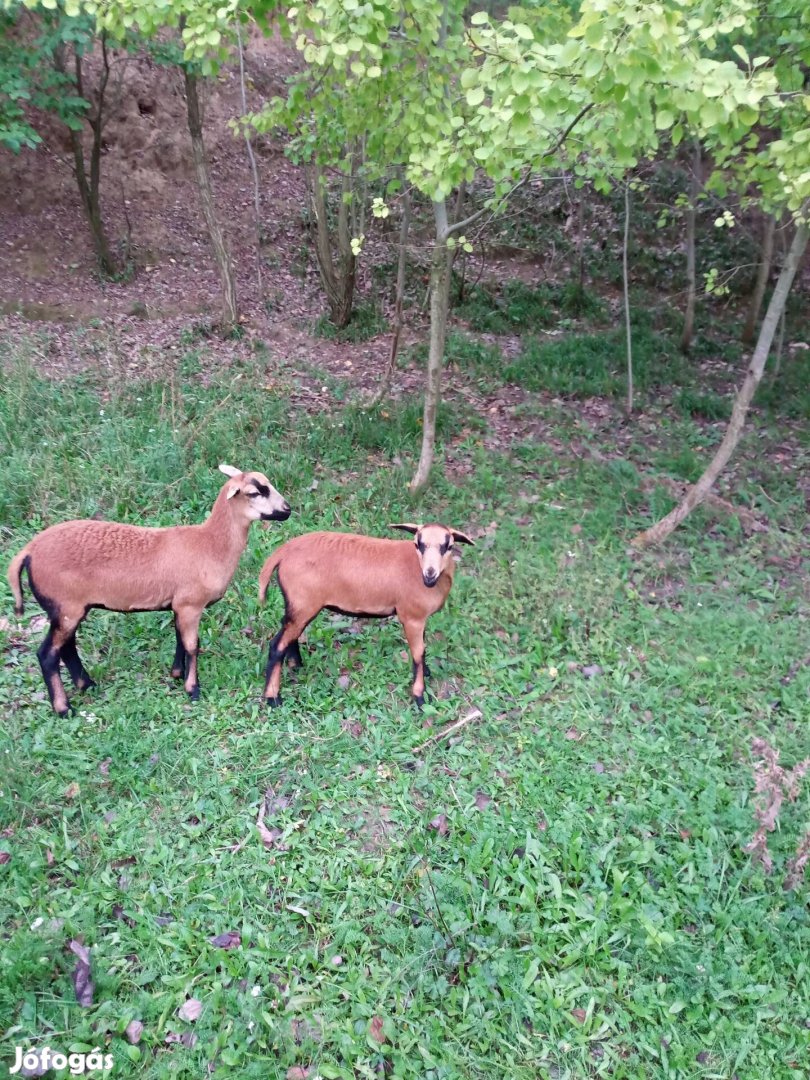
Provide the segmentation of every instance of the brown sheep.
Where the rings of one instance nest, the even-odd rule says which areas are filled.
[[[281,628],[270,644],[264,694],[268,706],[281,705],[280,683],[284,658],[298,667],[302,661],[297,638],[323,608],[364,618],[396,616],[403,625],[413,661],[412,697],[419,708],[424,704],[425,677],[429,672],[425,662],[424,633],[427,618],[442,608],[451,589],[455,567],[452,551],[454,541],[472,545],[473,541],[463,533],[439,524],[402,523],[391,526],[414,534],[415,542],[327,532],[307,533],[280,546],[265,563],[259,578],[259,598],[263,603],[273,571],[278,570],[278,581],[286,604]]]
[[[61,716],[71,709],[60,674],[60,660],[64,662],[78,691],[94,685],[77,652],[76,631],[92,607],[122,612],[173,610],[177,645],[171,675],[185,680],[184,687],[193,701],[200,697],[197,674],[198,628],[203,609],[219,600],[228,588],[246,545],[249,527],[254,520],[284,520],[290,516],[290,506],[263,474],[220,465],[220,470],[228,476],[204,524],[155,528],[92,520],[75,520],[54,525],[35,536],[13,559],[7,572],[17,615],[23,614],[22,571],[26,568],[32,593],[50,620],[50,628],[37,654],[53,708]]]

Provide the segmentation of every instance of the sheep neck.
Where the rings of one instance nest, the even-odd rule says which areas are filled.
[[[219,495],[209,516],[201,527],[209,539],[210,547],[225,564],[232,563],[234,569],[246,546],[251,520],[238,515],[228,501],[224,491]]]

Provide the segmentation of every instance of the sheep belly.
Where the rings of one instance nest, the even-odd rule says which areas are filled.
[[[332,567],[332,572],[320,582],[322,606],[340,613],[360,617],[388,617],[395,613],[397,604],[396,589],[390,571],[383,566],[356,565]]]
[[[99,607],[114,611],[127,612],[165,610],[171,608],[174,595],[172,584],[164,581],[160,583],[129,580],[122,574],[104,580],[104,575],[94,574],[85,584],[87,603],[88,607]]]

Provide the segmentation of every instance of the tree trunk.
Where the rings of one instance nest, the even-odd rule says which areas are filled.
[[[97,111],[86,116],[93,135],[90,176],[88,180],[81,133],[69,127],[69,139],[74,161],[74,172],[82,205],[90,230],[94,249],[100,272],[107,277],[113,276],[116,269],[104,227],[100,204],[100,164],[102,137],[104,94],[109,77],[109,65],[106,44],[106,37],[102,35],[103,68],[99,85],[99,98]],[[74,80],[77,96],[86,100],[84,91],[82,59],[79,53],[74,52]],[[60,45],[53,54],[54,66],[63,76],[68,77],[65,56],[64,46]]]
[[[623,248],[623,282],[626,337],[627,363],[627,390],[626,409],[628,416],[632,414],[634,401],[633,363],[632,354],[632,335],[630,313],[628,257],[630,213],[630,191],[629,184],[625,184],[625,214]]]
[[[696,302],[696,205],[702,183],[701,166],[701,145],[696,140],[690,181],[689,202],[686,213],[686,266],[687,290],[686,307],[680,345],[682,351],[686,354],[690,351],[693,339]]]
[[[585,282],[584,241],[584,223],[585,191],[584,187],[580,194],[577,212],[577,239],[576,243],[577,273],[577,284],[580,296],[584,297]]]
[[[330,311],[330,319],[337,328],[348,326],[353,310],[353,301],[356,276],[356,258],[351,248],[351,239],[347,204],[343,196],[352,190],[352,178],[344,176],[342,186],[337,228],[338,238],[339,262],[336,268],[332,252],[332,241],[329,228],[325,177],[316,169],[313,178],[311,195],[316,227],[316,256],[320,274]]]
[[[221,326],[225,332],[235,329],[239,320],[235,280],[232,262],[223,232],[216,215],[207,159],[203,137],[202,118],[198,93],[198,78],[189,69],[184,67],[184,74],[187,108],[187,118],[192,147],[193,161],[202,210],[220,277],[223,307]]]
[[[407,259],[407,241],[410,223],[410,197],[406,187],[404,194],[401,225],[400,231],[393,331],[387,367],[379,387],[365,405],[366,408],[373,408],[380,404],[388,392],[393,377],[403,323],[403,307]]]
[[[772,295],[746,376],[735,400],[731,418],[724,438],[714,457],[701,477],[687,493],[682,502],[665,517],[635,538],[632,543],[636,547],[642,548],[662,542],[706,496],[733,453],[740,438],[749,406],[763,373],[777,327],[786,304],[790,289],[807,245],[809,232],[807,223],[799,222],[791,246]]]
[[[410,486],[412,492],[419,493],[427,486],[434,457],[437,412],[440,396],[441,377],[444,354],[449,303],[450,267],[450,253],[446,243],[449,235],[446,200],[433,203],[436,232],[434,244],[431,274],[430,341],[427,367],[421,454],[417,469]]]
[[[763,233],[761,259],[758,268],[757,276],[741,338],[743,343],[749,344],[754,341],[756,326],[764,297],[771,268],[773,253],[776,222],[774,215],[768,213],[763,224]]]
[[[249,128],[245,125],[244,132],[247,153],[253,181],[254,207],[256,238],[256,270],[259,299],[263,299],[261,209],[259,173],[255,154],[253,149],[251,133]],[[239,64],[241,104],[243,116],[247,115],[246,84],[243,40],[240,25],[237,20],[236,24]]]

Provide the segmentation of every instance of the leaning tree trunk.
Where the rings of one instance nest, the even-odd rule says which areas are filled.
[[[234,271],[230,255],[222,229],[216,215],[207,159],[203,137],[202,118],[198,93],[198,78],[188,68],[184,68],[188,128],[190,134],[195,172],[200,200],[221,282],[223,306],[222,329],[227,332],[237,326],[239,318]]]
[[[776,220],[774,214],[768,214],[764,220],[761,259],[758,268],[757,276],[741,338],[743,343],[749,344],[754,341],[756,326],[764,297],[771,268],[773,254]]]
[[[690,182],[689,203],[686,212],[686,267],[687,289],[686,307],[680,345],[682,351],[687,354],[691,350],[694,328],[696,301],[696,205],[701,185],[701,150],[700,143],[696,141]]]
[[[450,272],[450,253],[446,243],[449,235],[446,201],[433,202],[436,229],[431,272],[430,344],[427,367],[421,454],[417,469],[409,488],[415,493],[419,493],[427,486],[434,457],[437,412],[440,397],[441,375],[444,356],[449,300]]]
[[[788,254],[772,295],[746,376],[735,400],[731,418],[724,439],[706,470],[679,505],[665,517],[631,541],[635,547],[643,548],[662,542],[705,498],[734,451],[740,438],[749,406],[763,373],[777,327],[785,307],[791,286],[802,259],[810,233],[807,223],[799,222]]]

